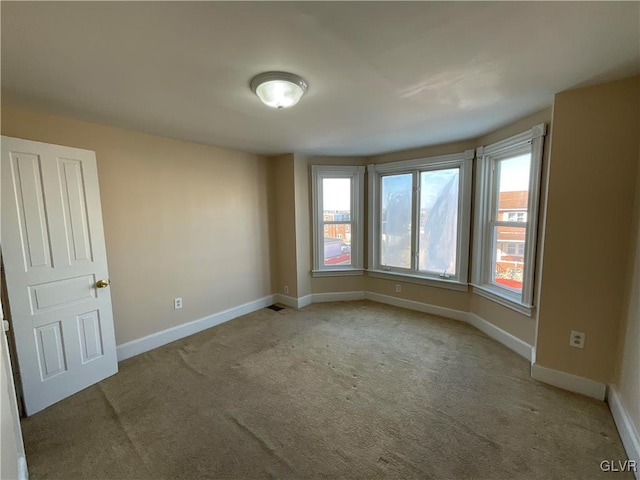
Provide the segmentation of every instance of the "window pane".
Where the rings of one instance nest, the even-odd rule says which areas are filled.
[[[457,235],[458,217],[459,168],[424,172],[420,173],[420,223],[419,246],[419,270],[452,275],[456,274]]]
[[[501,160],[497,162],[499,186],[498,199],[498,208],[496,220],[500,221],[523,222],[527,222],[527,211],[529,179],[531,156],[528,152],[527,154]]]
[[[492,282],[515,291],[521,294],[524,269],[524,253],[526,228],[520,227],[496,226],[493,231],[493,237],[494,253]]]
[[[323,203],[323,221],[351,221],[351,178],[324,178],[322,187]]]
[[[351,225],[342,223],[340,224],[325,224],[324,229],[325,233],[324,238],[324,266],[337,265],[351,265]]]
[[[404,268],[411,268],[412,192],[412,174],[382,176],[381,181],[381,200],[382,204],[380,241],[381,249],[380,265]]]

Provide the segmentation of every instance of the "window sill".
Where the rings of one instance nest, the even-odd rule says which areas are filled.
[[[534,307],[531,305],[525,305],[510,298],[490,287],[484,286],[473,285],[473,293],[488,299],[524,315],[532,317]]]
[[[330,269],[332,270],[327,269],[328,270],[311,270],[312,277],[324,277],[347,276],[358,276],[364,274],[364,269]]]
[[[403,273],[387,271],[375,270],[368,269],[367,272],[368,276],[378,278],[403,281],[409,283],[424,285],[432,287],[448,289],[459,291],[468,291],[468,285],[454,280],[442,280]]]

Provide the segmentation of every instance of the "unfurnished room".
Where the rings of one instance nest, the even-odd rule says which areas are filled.
[[[64,2],[1,1],[0,230],[1,260],[1,479],[416,479],[455,480],[640,479],[640,2],[393,2],[271,1]]]

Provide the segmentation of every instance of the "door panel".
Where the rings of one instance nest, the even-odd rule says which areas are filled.
[[[96,282],[94,275],[87,275],[79,277],[55,281],[29,287],[31,295],[31,312],[34,314],[44,313],[49,311],[54,308],[59,308],[68,304],[82,301],[90,297],[96,297],[96,290],[94,286]]]
[[[25,261],[25,270],[41,267],[51,267],[51,259],[49,233],[45,215],[44,199],[39,156],[11,152],[11,157],[14,185],[16,192],[18,212],[21,230],[22,250]]]
[[[40,374],[43,381],[53,377],[66,371],[66,363],[62,341],[61,321],[35,328],[38,346],[38,354],[40,366]]]
[[[79,332],[81,343],[81,347],[82,362],[83,364],[96,359],[102,356],[102,342],[100,325],[99,312],[97,311],[88,312],[77,317],[78,321]]]
[[[92,262],[90,239],[88,227],[86,200],[84,193],[84,179],[81,162],[67,159],[59,159],[58,164],[63,202],[63,211],[65,220],[67,247],[69,254],[69,262],[72,266],[75,262],[85,261]]]
[[[6,137],[2,137],[2,242],[9,299],[18,360],[22,379],[26,412],[30,415],[117,372],[117,364],[110,292],[110,288],[97,288],[96,281],[108,278],[95,154],[89,151]]]

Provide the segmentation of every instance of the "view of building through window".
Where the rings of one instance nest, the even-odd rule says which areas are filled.
[[[529,191],[529,177],[531,158],[530,153],[498,161],[496,165],[499,182],[498,196],[496,204],[493,238],[493,282],[518,292],[522,291],[524,268],[524,261],[527,215]]]
[[[324,237],[324,265],[351,265],[351,178],[324,178],[322,188],[323,199],[322,206]]]

